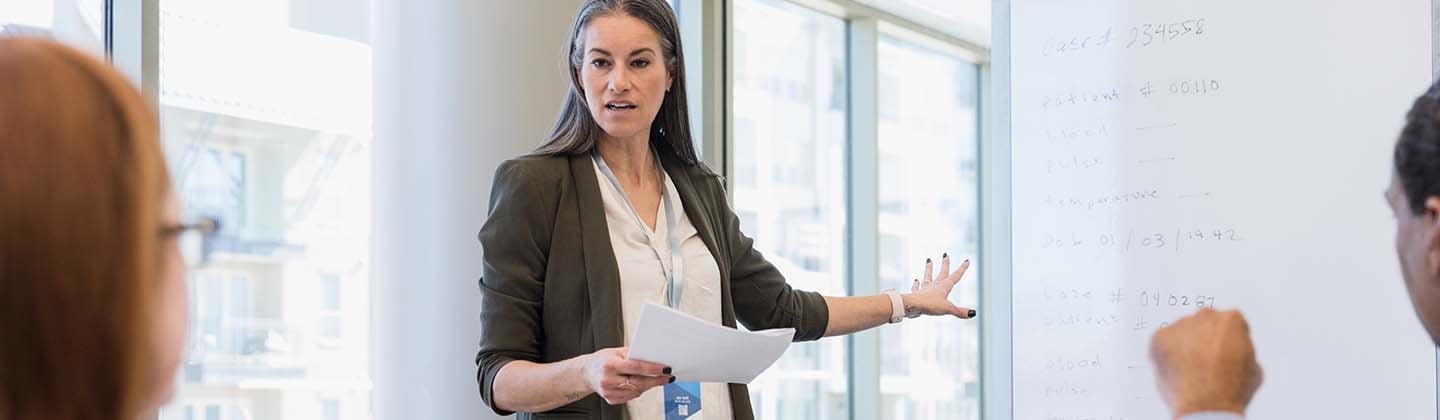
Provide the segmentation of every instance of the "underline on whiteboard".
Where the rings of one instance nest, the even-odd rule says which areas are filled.
[[[1157,125],[1137,127],[1136,130],[1139,131],[1143,131],[1155,129],[1166,128],[1172,128],[1178,126],[1178,123],[1171,123],[1167,124]]]
[[[1212,194],[1208,193],[1189,194],[1185,194],[1177,195],[1176,199],[1182,199],[1201,198],[1208,197]]]

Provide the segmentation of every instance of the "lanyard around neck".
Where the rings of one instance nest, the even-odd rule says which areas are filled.
[[[677,218],[673,209],[673,202],[665,171],[661,168],[662,204],[665,212],[671,264],[669,270],[661,263],[662,271],[667,281],[667,294],[670,307],[678,310],[680,306],[683,283],[683,254],[680,242],[677,237]],[[597,149],[592,153],[592,157],[600,170],[621,195],[627,206],[634,221],[644,234],[652,250],[661,262],[665,258],[654,244],[656,240],[629,199],[622,186]],[[656,160],[658,166],[658,156]]]

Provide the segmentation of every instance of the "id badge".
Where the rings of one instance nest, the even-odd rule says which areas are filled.
[[[664,407],[666,420],[684,420],[688,419],[701,410],[701,394],[699,382],[691,381],[687,382],[678,382],[664,385]]]

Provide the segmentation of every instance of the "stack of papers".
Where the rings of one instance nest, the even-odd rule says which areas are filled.
[[[690,381],[747,384],[775,362],[785,351],[795,335],[795,329],[789,328],[747,332],[712,323],[682,312],[648,302],[642,310],[636,332],[628,353],[628,358],[670,366],[677,381]]]

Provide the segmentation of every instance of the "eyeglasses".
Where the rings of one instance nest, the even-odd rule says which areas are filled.
[[[189,222],[165,228],[164,233],[168,236],[175,236],[184,262],[189,267],[200,267],[209,263],[214,246],[215,238],[220,228],[220,223],[218,219],[211,217],[200,217]]]

